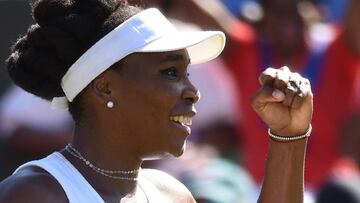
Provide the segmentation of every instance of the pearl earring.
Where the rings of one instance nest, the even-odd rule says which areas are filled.
[[[114,107],[114,102],[112,101],[108,101],[107,103],[107,107],[111,109],[112,108]]]

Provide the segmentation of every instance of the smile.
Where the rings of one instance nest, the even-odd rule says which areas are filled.
[[[170,120],[173,121],[178,122],[183,125],[191,126],[192,124],[192,118],[189,116],[170,116]]]
[[[192,117],[183,115],[179,115],[181,116],[170,116],[170,120],[172,121],[180,128],[184,131],[186,131],[188,135],[191,134],[191,130],[190,126],[192,125]]]

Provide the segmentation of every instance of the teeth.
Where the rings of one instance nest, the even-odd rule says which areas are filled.
[[[190,126],[191,124],[192,126],[192,118],[188,116],[170,116],[170,120],[181,123],[181,124]]]

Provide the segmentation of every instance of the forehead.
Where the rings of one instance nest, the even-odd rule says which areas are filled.
[[[125,63],[143,63],[144,65],[148,64],[148,65],[152,64],[156,65],[157,64],[167,63],[176,62],[182,62],[187,64],[190,63],[190,59],[188,53],[185,48],[181,50],[172,51],[166,52],[152,52],[138,53],[134,53],[130,55],[123,59],[124,64]]]

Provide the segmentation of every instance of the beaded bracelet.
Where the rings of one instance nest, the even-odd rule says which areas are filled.
[[[309,137],[312,131],[312,126],[311,123],[308,129],[305,134],[300,135],[296,136],[280,136],[272,133],[270,128],[268,129],[268,133],[270,137],[271,138],[276,141],[283,142],[288,142],[300,140],[305,138]]]

